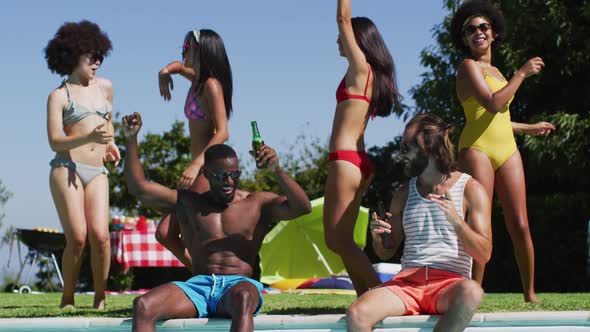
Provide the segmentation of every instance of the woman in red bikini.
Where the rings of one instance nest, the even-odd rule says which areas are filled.
[[[191,157],[192,161],[181,176],[178,182],[178,190],[190,190],[202,192],[208,190],[208,183],[200,172],[204,161],[204,152],[210,146],[224,143],[228,138],[228,128],[227,123],[232,111],[232,95],[233,89],[231,68],[222,39],[216,32],[206,29],[188,31],[184,40],[182,54],[183,62],[175,61],[169,64],[159,72],[159,84],[161,96],[166,100],[170,100],[173,87],[172,74],[179,74],[192,82],[187,95],[184,112],[189,122]],[[158,226],[156,237],[160,243],[168,249],[190,269],[191,265],[191,258],[179,237],[180,231],[176,221],[173,215],[165,215]]]
[[[329,146],[330,152],[328,174],[325,190],[324,219],[325,240],[328,247],[341,257],[358,295],[381,283],[368,258],[354,243],[353,232],[362,197],[372,178],[372,165],[365,151],[364,134],[369,118],[389,116],[394,108],[399,109],[399,96],[395,80],[393,60],[377,28],[370,19],[362,17],[351,18],[350,0],[338,0],[337,17],[339,32],[338,43],[341,56],[345,57],[349,64],[346,74],[336,91],[337,104]]]

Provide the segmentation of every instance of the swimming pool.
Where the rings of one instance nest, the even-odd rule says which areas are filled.
[[[488,313],[475,315],[466,331],[471,332],[530,331],[537,332],[545,331],[558,332],[569,332],[590,331],[590,311],[573,311],[569,312],[538,312],[516,313]],[[119,332],[131,330],[131,319],[109,318],[36,318],[32,319],[0,319],[0,332],[75,331],[80,332],[84,331],[99,332],[108,331]],[[290,331],[325,332],[346,331],[344,315],[261,315],[255,318],[255,331]],[[381,332],[389,331],[402,332],[422,332],[431,331],[437,320],[437,316],[410,316],[408,317],[391,317],[383,321],[375,330]],[[157,325],[157,331],[229,331],[230,320],[206,319],[180,319],[167,321]]]

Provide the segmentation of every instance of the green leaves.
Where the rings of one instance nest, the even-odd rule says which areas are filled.
[[[184,122],[177,121],[172,124],[171,129],[160,134],[146,133],[139,143],[139,155],[143,165],[146,179],[157,182],[171,188],[175,188],[179,177],[191,161],[190,146],[190,139],[184,129]],[[114,122],[116,141],[120,150],[122,159],[120,164],[116,169],[109,163],[109,179],[111,208],[116,211],[121,211],[129,215],[144,215],[150,218],[157,218],[160,214],[141,205],[136,198],[129,194],[124,178],[124,162],[126,150],[124,145],[125,139],[121,123]],[[118,113],[115,118],[121,118]]]
[[[171,129],[160,134],[148,133],[139,141],[139,155],[143,165],[146,179],[157,182],[171,188],[176,188],[178,179],[184,170],[191,162],[190,145],[190,139],[185,132],[183,122],[178,121],[173,123]],[[328,152],[326,144],[321,143],[318,138],[299,135],[293,144],[285,149],[286,153],[280,153],[281,166],[300,184],[311,199],[323,196],[328,164]],[[150,218],[156,218],[160,216],[158,212],[146,208],[139,203],[136,198],[129,194],[123,175],[124,170],[125,146],[121,143],[125,141],[122,126],[118,123],[114,123],[117,141],[122,157],[121,163],[116,169],[108,165],[110,173],[109,179],[111,208],[129,215],[144,215]],[[269,170],[258,170],[254,168],[253,158],[249,155],[240,157],[243,173],[239,187],[244,190],[255,191],[268,191],[280,193],[281,189],[274,174]]]
[[[545,159],[553,161],[559,161],[568,165],[584,168],[590,166],[590,160],[587,158],[590,153],[590,119],[582,117],[578,114],[557,113],[552,115],[544,117],[538,116],[531,120],[540,119],[553,123],[557,128],[556,132],[546,136],[525,136],[523,146],[532,153],[535,159],[541,162]]]
[[[527,180],[541,178],[547,169],[542,166],[552,165],[551,171],[562,176],[552,184],[554,190],[576,183],[582,188],[584,181],[571,181],[579,174],[578,170],[588,167],[590,160],[588,123],[590,106],[590,28],[590,2],[552,0],[542,1],[516,0],[493,1],[504,14],[507,24],[507,35],[503,43],[494,48],[492,63],[509,79],[530,57],[539,56],[546,62],[541,74],[526,79],[517,92],[510,108],[512,120],[520,122],[550,121],[559,128],[547,137],[526,136],[520,148],[524,160]],[[416,107],[405,109],[404,119],[420,113],[432,113],[455,125],[457,129],[453,138],[456,143],[459,134],[464,125],[464,113],[455,92],[456,70],[463,58],[450,42],[449,22],[461,1],[455,0],[444,0],[443,4],[449,11],[449,15],[441,23],[434,26],[434,37],[436,44],[425,47],[421,54],[421,63],[426,69],[421,75],[422,81],[410,90]]]
[[[2,208],[5,204],[13,195],[13,193],[8,190],[3,184],[1,178],[0,181],[0,208]],[[11,228],[10,230],[9,228],[0,241],[0,246],[1,246],[9,241],[8,240],[12,231]],[[3,220],[5,216],[2,210],[0,210],[0,228],[3,226],[2,221]]]
[[[328,163],[328,150],[326,144],[322,144],[317,137],[307,137],[301,134],[292,145],[285,149],[287,152],[279,154],[281,167],[294,178],[296,182],[300,184],[310,199],[314,199],[323,196],[325,181],[327,177]],[[245,172],[240,182],[240,188],[249,191],[269,191],[277,193],[281,193],[282,191],[274,175],[270,170],[259,170],[255,169],[253,173]],[[248,155],[246,162],[242,161],[247,167],[253,169],[255,167],[248,167],[253,165],[253,159]]]

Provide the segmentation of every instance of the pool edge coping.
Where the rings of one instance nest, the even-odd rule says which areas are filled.
[[[590,311],[536,311],[534,312],[511,312],[481,313],[474,315],[469,325],[470,327],[497,326],[547,326],[551,323],[559,322],[561,326],[590,326]],[[48,318],[0,318],[0,327],[27,327],[42,324],[45,328],[58,327],[83,328],[124,326],[131,324],[131,318],[70,317],[52,317]],[[273,328],[293,328],[309,326],[340,327],[345,326],[345,315],[339,314],[324,314],[320,315],[260,315],[256,317],[254,322],[256,329]],[[439,316],[421,315],[419,316],[411,316],[389,317],[375,327],[381,328],[396,327],[433,327],[436,323]],[[227,319],[212,319],[203,318],[199,319],[173,319],[160,322],[157,326],[179,328],[200,327],[229,326],[231,321]]]

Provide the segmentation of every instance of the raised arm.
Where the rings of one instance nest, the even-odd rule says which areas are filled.
[[[459,66],[458,73],[458,81],[465,80],[468,86],[468,89],[478,102],[485,107],[487,111],[494,113],[501,111],[511,98],[512,98],[526,77],[539,73],[544,64],[540,57],[536,57],[529,60],[510,80],[504,87],[494,93],[487,84],[484,75],[481,64],[472,59],[467,59]]]
[[[125,168],[124,174],[128,189],[131,194],[139,199],[141,203],[151,208],[164,212],[169,212],[173,210],[177,200],[177,191],[170,189],[155,182],[146,181],[141,163],[138,156],[137,134],[142,126],[141,114],[137,112],[131,115],[124,116],[123,121],[123,125],[125,132],[126,141]]]
[[[218,80],[211,78],[205,82],[204,89],[204,94],[209,106],[211,118],[214,128],[214,133],[210,140],[208,141],[206,146],[196,158],[191,163],[183,173],[179,180],[178,189],[188,189],[196,178],[201,168],[204,164],[204,155],[206,150],[211,146],[218,144],[223,144],[228,138],[228,122],[224,98],[224,94],[223,89]]]
[[[405,238],[405,233],[403,227],[403,212],[408,194],[408,189],[407,185],[404,185],[394,193],[394,195],[390,204],[389,212],[386,213],[387,221],[382,220],[383,216],[378,216],[375,212],[370,223],[370,227],[372,238],[372,242],[373,248],[377,256],[382,260],[388,260],[393,256]],[[384,248],[381,235],[385,233],[389,234],[390,244],[391,242],[390,248]]]
[[[190,81],[194,80],[195,73],[193,68],[184,66],[184,64],[178,61],[173,61],[162,69],[160,71],[158,75],[159,81],[159,87],[161,96],[166,100],[171,100],[171,90],[173,90],[173,81],[171,75],[174,74],[179,74],[184,77]]]
[[[194,68],[185,66],[182,62],[178,61],[173,61],[163,68],[160,72],[160,74],[179,74],[184,77],[191,82],[194,78],[195,74]]]
[[[352,75],[362,74],[365,76],[368,72],[367,61],[364,54],[358,45],[353,32],[350,0],[338,0],[337,11],[337,22],[339,30],[339,39],[345,56],[349,63],[349,70]]]
[[[67,97],[64,91],[60,89],[56,89],[48,96],[47,109],[47,126],[48,138],[51,149],[56,152],[65,152],[88,143],[93,142],[101,144],[106,144],[113,140],[113,134],[108,132],[108,127],[104,124],[99,125],[93,130],[88,133],[68,136],[64,135],[63,118],[63,112],[67,105]]]
[[[311,212],[311,204],[307,195],[297,182],[290,177],[280,166],[278,158],[275,151],[267,145],[263,145],[260,149],[256,158],[259,164],[266,168],[271,169],[277,178],[280,186],[283,190],[285,195],[281,196],[273,193],[260,193],[265,196],[263,206],[268,213],[272,221],[279,220],[290,220]]]
[[[487,263],[491,257],[492,249],[491,208],[490,200],[483,186],[473,179],[469,179],[464,192],[467,210],[467,221],[461,218],[457,213],[452,202],[453,199],[459,199],[450,196],[450,192],[445,193],[446,198],[430,194],[429,198],[441,207],[449,222],[453,227],[465,250],[474,260],[481,264]]]

